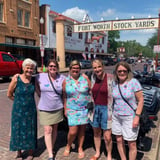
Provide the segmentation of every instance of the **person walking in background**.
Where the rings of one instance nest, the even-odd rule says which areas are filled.
[[[28,155],[27,160],[29,160],[33,159],[33,150],[37,148],[37,114],[35,101],[34,96],[35,88],[35,84],[34,77],[32,77],[32,73],[33,74],[36,67],[36,62],[28,58],[23,61],[22,68],[23,68],[23,72],[24,73],[13,76],[11,83],[9,85],[7,95],[12,101],[13,99],[13,105],[11,117],[11,131],[10,146],[10,150],[13,151],[17,151],[17,155],[16,159],[22,160],[22,150],[27,150],[29,151]]]
[[[93,122],[91,122],[92,128],[93,126],[94,137],[94,141],[96,152],[97,153],[93,156],[92,156],[90,160],[97,160],[100,156],[101,137],[102,129],[106,148],[107,152],[107,160],[111,160],[112,158],[111,151],[112,153],[112,143],[111,132],[112,112],[112,106],[113,102],[112,93],[112,88],[113,76],[110,74],[104,72],[104,68],[103,63],[100,59],[96,59],[92,61],[93,74],[91,77],[91,89],[94,102],[95,106],[94,111]]]
[[[38,105],[39,114],[40,124],[44,126],[44,137],[46,146],[48,153],[48,160],[53,160],[55,159],[54,150],[55,140],[56,142],[58,123],[62,121],[63,121],[63,111],[62,92],[62,84],[65,78],[64,76],[58,73],[59,66],[57,61],[53,59],[50,59],[47,65],[48,67],[48,73],[42,73],[38,74],[36,84],[36,90],[40,98]]]
[[[84,143],[86,124],[88,123],[88,119],[87,115],[88,113],[88,109],[86,108],[87,104],[90,99],[89,91],[90,89],[90,82],[87,76],[84,75],[80,73],[81,68],[80,64],[77,60],[73,60],[70,64],[69,70],[70,69],[68,77],[66,79],[63,84],[64,98],[64,112],[66,117],[67,117],[69,128],[69,130],[67,138],[67,144],[64,151],[64,156],[69,156],[71,150],[71,146],[77,135],[78,133],[78,158],[84,158],[83,143]]]
[[[133,77],[132,72],[128,63],[126,62],[121,62],[116,65],[114,75],[115,79],[115,83],[113,86],[113,92],[114,104],[113,108],[114,108],[113,112],[112,121],[112,133],[117,136],[116,137],[117,142],[117,146],[120,156],[122,160],[126,160],[126,154],[124,140],[128,141],[129,151],[129,160],[136,160],[137,151],[136,140],[138,135],[139,129],[139,121],[143,106],[144,101],[143,96],[142,88],[139,82],[134,78]]]

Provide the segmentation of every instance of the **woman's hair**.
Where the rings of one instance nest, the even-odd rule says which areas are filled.
[[[132,79],[133,77],[133,75],[130,67],[128,63],[124,61],[120,61],[122,62],[117,63],[115,67],[114,74],[114,78],[117,84],[119,80],[117,73],[117,70],[119,66],[122,66],[126,68],[128,73],[127,80],[128,81]]]
[[[93,67],[93,63],[96,63],[100,65],[104,66],[103,63],[103,61],[101,59],[97,58],[91,61],[93,62],[91,63]]]
[[[35,67],[36,69],[37,63],[35,61],[29,58],[27,58],[23,61],[22,66],[22,67],[26,67],[26,65],[33,65],[35,70]]]
[[[47,65],[48,67],[49,65],[49,64],[53,62],[56,66],[59,71],[59,66],[58,62],[54,59],[49,59]]]
[[[81,66],[79,61],[77,60],[73,60],[70,64],[69,69],[70,69],[75,65],[79,65],[79,66],[81,70]]]

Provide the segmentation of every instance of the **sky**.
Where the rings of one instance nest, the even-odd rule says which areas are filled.
[[[40,0],[40,5],[45,4],[47,4],[51,6],[51,10],[72,18],[81,22],[82,22],[83,18],[85,14],[88,14],[92,22],[100,21],[103,19],[104,21],[111,20],[115,20],[117,17],[119,20],[124,19],[130,19],[134,17],[135,19],[138,18],[146,18],[150,17],[153,18],[157,18],[160,10],[160,0]],[[135,40],[140,43],[142,44],[140,45],[146,45],[149,38],[151,38],[154,33],[155,33],[155,29],[148,29],[144,30],[136,30],[120,31],[120,39],[117,40],[120,41]]]

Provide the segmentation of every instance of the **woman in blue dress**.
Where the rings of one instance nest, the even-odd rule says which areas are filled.
[[[33,151],[37,146],[37,114],[35,101],[34,96],[35,89],[34,78],[33,79],[32,75],[34,72],[36,66],[36,62],[28,58],[26,59],[25,59],[22,65],[23,69],[23,73],[18,75],[16,75],[13,77],[8,89],[7,95],[12,101],[13,99],[13,104],[11,120],[11,129],[10,150],[13,151],[17,151],[17,156],[16,158],[20,160],[22,159],[22,150],[29,150],[27,160],[29,160],[33,159]]]
[[[87,104],[90,99],[89,91],[90,89],[90,82],[87,76],[80,73],[81,68],[80,63],[76,60],[75,60],[71,62],[70,67],[70,73],[68,77],[66,79],[63,84],[64,102],[64,108],[65,116],[66,116],[68,120],[69,130],[68,137],[68,141],[64,152],[64,156],[69,156],[71,148],[71,145],[75,139],[78,134],[78,158],[84,158],[83,143],[84,142],[86,125],[88,122],[88,118],[87,113],[88,115],[88,109],[86,109]]]

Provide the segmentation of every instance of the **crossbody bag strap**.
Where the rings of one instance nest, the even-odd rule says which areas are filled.
[[[131,109],[135,112],[135,110],[124,97],[121,92],[120,86],[118,82],[118,86],[119,92],[123,100],[128,104]]]
[[[50,77],[48,73],[48,76],[53,89],[56,93],[57,94],[60,96],[61,96],[61,94],[57,92],[57,91],[54,86]]]

